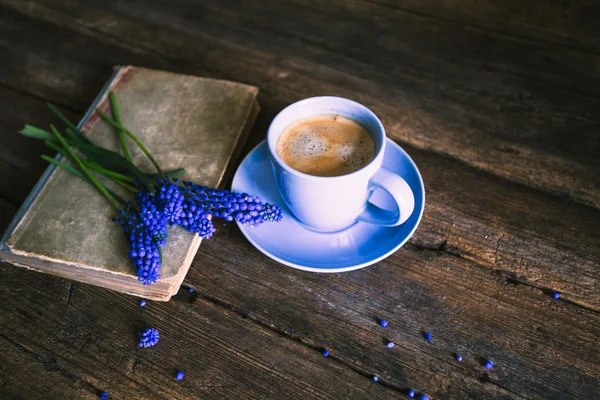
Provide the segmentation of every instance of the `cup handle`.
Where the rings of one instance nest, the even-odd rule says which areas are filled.
[[[357,220],[369,223],[392,227],[404,223],[410,216],[414,209],[414,195],[410,187],[404,179],[388,170],[382,167],[375,174],[371,179],[369,183],[369,191],[371,192],[377,188],[381,188],[391,195],[397,205],[397,209],[393,211],[383,209],[367,201],[366,206],[357,218]]]

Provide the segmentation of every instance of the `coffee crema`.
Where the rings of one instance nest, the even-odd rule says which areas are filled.
[[[375,143],[370,133],[361,125],[351,119],[337,115],[325,114],[313,116],[293,122],[284,129],[277,142],[277,154],[287,165],[296,170],[308,174],[318,176],[339,176],[349,174],[362,168],[373,159],[375,152]]]

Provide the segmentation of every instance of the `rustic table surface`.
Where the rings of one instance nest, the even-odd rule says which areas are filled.
[[[0,226],[4,228],[45,168],[44,145],[15,134],[25,122],[46,125],[52,118],[44,103],[55,102],[74,119],[80,118],[117,64],[131,64],[259,85],[262,110],[244,152],[263,139],[270,120],[286,105],[306,97],[329,94],[356,99],[376,111],[392,139],[405,148],[420,168],[428,195],[424,216],[415,236],[395,254],[371,267],[348,273],[324,275],[298,271],[273,262],[254,248],[234,225],[220,226],[214,238],[203,242],[186,279],[183,290],[168,303],[150,303],[141,310],[135,298],[0,263],[0,399],[94,399],[104,389],[115,399],[158,398],[403,399],[410,388],[433,399],[598,399],[600,395],[600,49],[599,10],[596,1],[390,0],[144,1],[0,0]],[[135,333],[148,325],[160,329],[162,341],[152,349],[137,349]],[[377,326],[378,315],[390,322],[387,330]],[[172,379],[180,368],[187,374],[182,382]],[[490,371],[483,367],[488,358],[496,363]],[[389,338],[397,344],[390,350],[383,345]],[[426,330],[433,336],[430,343],[422,337]]]

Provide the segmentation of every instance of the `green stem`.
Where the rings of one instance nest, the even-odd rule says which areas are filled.
[[[140,148],[149,159],[155,167],[160,175],[163,176],[163,173],[158,163],[152,155],[139,139],[132,133],[125,128],[120,124],[116,122],[103,112],[98,109],[96,111],[103,120],[119,129],[133,140]]]
[[[139,181],[151,194],[155,193],[154,187],[148,177],[132,163],[127,160],[121,155],[117,153],[101,147],[76,141],[68,138],[67,142],[72,146],[77,148],[83,152],[90,161],[94,161],[101,166],[110,170],[129,173],[137,177]],[[50,132],[25,124],[25,128],[18,132],[25,136],[54,143],[58,142],[56,137]]]
[[[90,140],[82,134],[80,130],[67,118],[55,107],[51,103],[47,103],[47,104],[51,111],[57,115],[57,117],[67,125],[67,133],[74,141],[89,144],[93,144]]]
[[[123,182],[133,183],[134,179],[125,175],[106,169],[94,162],[87,161],[83,161],[86,166],[87,167],[104,175],[110,178],[114,178],[119,180]]]
[[[80,160],[86,167],[102,174],[112,181],[126,189],[134,193],[138,193],[138,189],[126,182],[133,183],[133,179],[128,177],[103,168],[92,162],[84,160]],[[65,152],[66,151],[50,141],[45,141],[46,145],[61,154],[67,158],[71,158],[69,154]],[[68,171],[73,173],[71,170]]]
[[[157,248],[159,255],[160,264],[162,265],[162,251],[160,246],[158,246],[158,244],[153,240],[154,243],[156,248]]]
[[[42,155],[41,158],[48,162],[49,162],[59,167],[64,169],[72,174],[77,176],[89,182],[84,175],[83,175],[78,171],[69,165],[50,157],[46,155]]]
[[[44,143],[49,147],[62,155],[67,158],[70,158],[68,154],[66,153],[64,149],[52,142],[48,140],[44,141]]]
[[[82,172],[107,199],[118,211],[121,207],[113,196],[109,194],[105,187],[93,176],[74,152],[70,147],[62,136],[54,126],[55,125],[49,125],[52,131],[58,139],[71,158],[77,163]]]
[[[120,116],[120,112],[116,100],[116,98],[113,92],[109,92],[109,99],[112,112],[115,121],[120,125],[122,125]],[[119,139],[122,151],[125,157],[128,161],[132,162],[132,158],[128,150],[125,140],[125,135],[123,130],[119,129],[118,134],[119,132]]]
[[[144,185],[151,194],[155,194],[155,189],[152,183],[141,170],[124,158],[119,154],[103,148],[93,145],[87,145],[85,144],[67,140],[68,144],[81,150],[90,159],[93,155],[93,161],[105,167],[107,163],[111,165],[111,169],[116,167],[123,168],[127,171],[129,171],[139,179],[140,183]],[[49,146],[52,147],[49,143],[53,143],[58,140],[53,136],[44,142]],[[45,139],[48,137],[44,134],[34,136],[39,139]],[[28,134],[22,133],[28,136]]]
[[[88,183],[93,185],[93,183],[77,170],[67,164],[45,155],[42,155],[41,158],[48,162],[53,164],[82,179]],[[107,188],[106,190],[122,204],[122,207],[126,205],[125,201],[113,192]]]
[[[138,189],[133,186],[132,186],[127,183],[120,180],[119,179],[108,176],[108,180],[109,179],[114,182],[118,185],[129,191],[133,193],[137,193],[138,191]]]
[[[186,172],[187,171],[183,168],[181,168],[176,170],[165,172],[164,172],[163,176],[166,177],[170,177],[180,175]],[[161,176],[157,174],[148,174],[147,177],[151,179],[159,178]]]

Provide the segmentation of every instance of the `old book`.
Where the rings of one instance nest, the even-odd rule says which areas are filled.
[[[138,136],[166,171],[185,167],[186,173],[180,178],[213,187],[219,187],[225,180],[258,113],[257,88],[243,84],[128,66],[116,68],[113,75],[79,124],[79,128],[97,145],[118,151],[118,139],[114,128],[98,118],[94,110],[99,108],[109,112],[108,93],[112,91],[117,95],[123,124]],[[137,280],[136,271],[127,255],[129,250],[127,241],[120,225],[110,220],[117,213],[108,202],[89,184],[61,169],[49,166],[11,223],[2,239],[0,257],[15,265],[48,273],[150,299],[166,301],[178,290],[200,245],[200,237],[179,227],[170,227],[168,243],[163,247],[163,260],[160,279],[155,285],[144,286]],[[152,165],[133,142],[129,142],[134,162],[145,172],[155,172]]]

